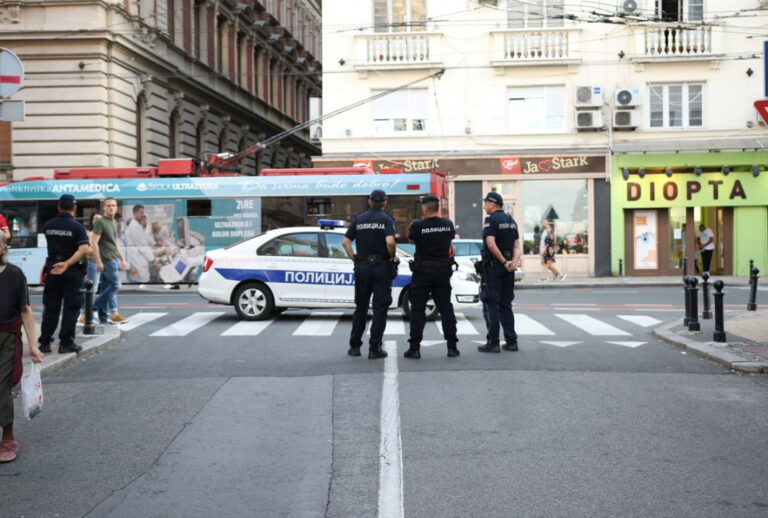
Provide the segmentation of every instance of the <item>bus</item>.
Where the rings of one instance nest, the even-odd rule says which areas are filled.
[[[113,196],[118,202],[118,211],[122,216],[119,235],[129,266],[122,279],[125,283],[153,284],[195,283],[206,251],[231,245],[271,229],[316,224],[319,219],[350,220],[367,208],[367,196],[374,189],[384,189],[389,196],[388,211],[395,219],[398,242],[407,242],[407,229],[413,219],[421,217],[420,196],[433,193],[440,198],[443,215],[447,216],[447,187],[445,175],[439,173],[375,174],[370,169],[342,170],[331,169],[267,170],[262,176],[218,176],[214,177],[160,176],[153,168],[136,168],[76,170],[56,170],[57,179],[36,179],[0,185],[0,211],[5,217],[11,230],[9,261],[23,269],[29,285],[42,284],[41,274],[47,253],[43,224],[57,214],[57,198],[66,193],[74,195],[78,201],[76,217],[86,223],[92,212],[99,210],[103,199]]]

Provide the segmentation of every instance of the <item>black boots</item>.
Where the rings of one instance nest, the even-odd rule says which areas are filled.
[[[409,349],[404,352],[404,356],[405,358],[414,359],[420,359],[421,357],[419,348],[409,347]]]
[[[501,348],[505,350],[506,351],[510,351],[515,352],[513,351],[518,351],[518,344],[516,338],[515,340],[509,341]]]
[[[381,345],[376,346],[371,346],[369,350],[368,359],[380,359],[385,358],[389,355],[387,352],[381,349]]]
[[[447,356],[450,357],[457,357],[461,354],[455,344],[451,345],[449,344],[447,351]]]
[[[360,347],[351,346],[348,350],[348,355],[357,357],[361,356]]]
[[[476,347],[479,352],[488,353],[499,353],[500,351],[500,347],[498,343],[487,343],[484,345]]]

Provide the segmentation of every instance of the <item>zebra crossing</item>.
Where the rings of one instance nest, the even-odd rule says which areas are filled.
[[[185,316],[163,312],[141,312],[131,316],[129,321],[119,326],[122,331],[132,331],[147,326],[149,336],[166,338],[185,337],[198,332],[212,332],[221,337],[253,337],[262,334],[265,330],[277,328],[283,333],[287,332],[296,337],[327,337],[340,332],[347,332],[352,314],[342,311],[313,311],[307,314],[285,316],[277,315],[271,319],[260,321],[232,321],[232,313],[223,311],[198,311]],[[661,320],[649,315],[631,314],[604,315],[600,317],[583,313],[539,313],[534,316],[526,313],[515,312],[516,331],[520,337],[531,337],[543,344],[564,348],[583,343],[586,338],[604,339],[607,344],[635,348],[647,343],[631,339],[638,332],[644,333],[648,328],[661,324]],[[458,335],[467,338],[477,337],[476,343],[484,343],[485,327],[482,318],[474,314],[472,319],[460,312],[456,314]],[[406,337],[409,331],[406,319],[401,315],[393,315],[388,318],[385,336],[396,337]],[[445,342],[434,338],[442,338],[441,322],[427,322],[423,345],[427,346]]]

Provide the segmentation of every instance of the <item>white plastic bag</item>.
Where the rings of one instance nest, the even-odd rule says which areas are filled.
[[[41,364],[31,363],[30,373],[22,377],[21,384],[22,402],[23,406],[24,416],[29,420],[33,419],[41,412],[43,403],[43,392],[40,374]]]

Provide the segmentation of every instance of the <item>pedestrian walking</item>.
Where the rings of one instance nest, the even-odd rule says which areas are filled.
[[[478,352],[493,353],[500,353],[500,326],[503,330],[505,341],[504,349],[508,351],[518,351],[517,335],[514,328],[514,315],[512,309],[512,302],[514,298],[514,273],[521,263],[521,249],[518,229],[515,220],[503,211],[503,198],[499,193],[490,192],[483,198],[485,211],[488,215],[482,231],[483,244],[482,259],[486,277],[485,285],[481,292],[481,299],[485,304],[485,311],[487,326],[487,344],[478,347]]]
[[[32,361],[39,364],[44,356],[36,344],[33,314],[30,305],[26,279],[20,268],[8,263],[8,249],[6,236],[0,232],[0,284],[3,290],[3,295],[0,299],[0,428],[2,428],[2,437],[0,441],[0,463],[15,461],[18,445],[14,435],[14,405],[10,389],[20,382],[23,371],[22,360],[22,345],[21,332],[22,326],[26,334]]]
[[[41,352],[51,352],[50,346],[53,340],[53,334],[59,324],[59,315],[61,312],[61,321],[59,333],[59,353],[78,352],[82,349],[75,342],[75,329],[79,311],[83,302],[83,288],[86,269],[85,257],[90,248],[85,226],[75,219],[76,207],[76,199],[70,194],[65,194],[60,197],[58,204],[59,214],[45,223],[43,229],[46,238],[48,254],[44,270],[43,312],[39,342]]]
[[[92,247],[89,247],[89,251],[86,255],[87,264],[86,271],[86,281],[91,281],[92,285],[92,289],[95,294],[98,291],[100,272],[98,271],[94,253]],[[87,227],[89,242],[93,243],[93,230],[95,222],[102,217],[101,213],[98,211],[91,212],[88,228]],[[85,309],[85,302],[83,304],[80,317],[78,320],[79,323],[84,324],[86,320]]]
[[[703,224],[699,224],[699,230],[697,248],[701,251],[702,265],[702,271],[709,273],[710,271],[711,260],[715,246],[714,241],[714,235],[712,230]]]
[[[98,311],[99,321],[103,324],[120,323],[128,320],[113,309],[117,307],[117,294],[121,286],[120,271],[126,269],[127,265],[117,240],[117,227],[114,216],[117,212],[117,200],[111,197],[104,200],[103,209],[103,217],[95,222],[93,232],[93,250],[100,276],[101,290],[93,305],[93,309]]]
[[[563,280],[567,277],[563,272],[562,274],[555,265],[556,260],[555,257],[557,249],[556,246],[556,238],[549,221],[545,219],[542,222],[542,231],[540,241],[540,252],[542,268],[542,277],[538,280],[543,281],[548,281],[548,270],[553,272],[556,280]]]
[[[424,219],[413,221],[408,232],[408,240],[415,244],[414,258],[411,262],[412,277],[409,292],[411,310],[409,348],[404,354],[405,358],[420,359],[420,346],[426,321],[426,304],[431,294],[441,317],[443,335],[447,342],[447,357],[459,357],[456,319],[451,301],[451,287],[450,280],[454,262],[451,256],[451,243],[456,232],[453,223],[450,219],[439,217],[439,199],[433,195],[427,195],[420,199]]]
[[[396,261],[395,227],[393,218],[383,211],[387,206],[387,196],[383,190],[375,189],[368,197],[368,210],[354,217],[343,239],[343,246],[349,258],[354,261],[355,283],[355,309],[350,337],[348,355],[359,356],[365,329],[370,300],[373,295],[373,316],[370,331],[368,359],[386,358],[387,352],[381,349],[388,309],[392,301],[391,290],[393,265]],[[356,241],[357,255],[352,248],[352,241]]]

